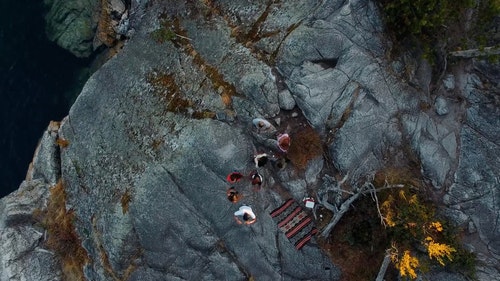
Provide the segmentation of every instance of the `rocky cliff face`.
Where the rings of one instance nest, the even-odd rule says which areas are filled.
[[[46,22],[46,33],[49,39],[78,57],[88,57],[101,46],[110,47],[115,46],[122,36],[126,36],[129,22],[128,18],[127,3],[123,0],[44,0],[47,11],[45,16]]]
[[[1,220],[2,280],[60,280],[63,273],[76,279],[99,280],[280,280],[340,280],[341,271],[313,241],[298,252],[277,228],[268,213],[292,196],[298,200],[319,190],[324,175],[346,175],[353,184],[386,167],[418,162],[422,175],[434,189],[437,200],[443,203],[442,212],[465,230],[464,242],[481,260],[477,277],[482,280],[500,279],[498,261],[500,253],[499,204],[499,131],[498,68],[481,61],[461,62],[454,66],[435,91],[429,92],[431,73],[425,62],[402,57],[393,61],[387,58],[380,17],[373,3],[364,1],[287,1],[283,3],[222,1],[131,1],[130,26],[135,30],[121,51],[90,78],[79,97],[62,123],[51,126],[42,139],[27,178],[18,191],[0,200]],[[235,169],[247,173],[254,170],[253,156],[257,151],[279,155],[274,142],[275,132],[289,132],[292,137],[312,126],[328,150],[299,170],[297,161],[283,167],[269,164],[259,169],[264,178],[264,186],[258,193],[247,186],[239,186],[245,195],[241,203],[251,205],[258,217],[257,223],[248,227],[237,226],[231,218],[237,207],[226,200],[225,191],[229,186],[224,177]],[[33,213],[49,208],[54,196],[48,188],[59,184],[65,188],[64,203],[79,238],[72,241],[83,247],[87,256],[77,260],[61,260],[44,246],[49,235],[55,235],[49,224],[34,224]],[[268,118],[277,129],[269,134],[257,130],[251,122],[256,117]]]

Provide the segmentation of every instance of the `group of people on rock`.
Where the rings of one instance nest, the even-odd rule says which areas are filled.
[[[246,179],[250,181],[255,190],[260,190],[261,186],[263,183],[263,177],[257,170],[253,170],[250,174],[246,176],[240,172],[234,171],[227,175],[226,180],[232,185]],[[256,219],[256,216],[251,207],[243,204],[234,214],[234,218],[238,224],[244,224],[249,225],[255,223]],[[277,135],[276,146],[281,152],[286,153],[290,146],[290,138],[287,133]],[[266,120],[261,118],[255,118],[252,123],[257,127],[259,132],[274,129],[274,126]],[[234,186],[231,186],[226,192],[227,199],[233,203],[237,203],[242,199],[243,195],[238,192]],[[266,165],[271,157],[265,153],[259,153],[254,156],[254,161],[256,169],[258,169]]]
[[[257,171],[253,171],[250,175],[246,176],[241,173],[237,171],[234,171],[229,174],[226,179],[230,184],[234,184],[238,182],[243,179],[247,178],[255,188],[253,190],[259,190],[261,186],[263,181],[263,177]],[[251,224],[256,221],[256,217],[250,206],[243,205],[234,214],[235,221],[239,224]],[[226,191],[227,198],[230,202],[235,203],[241,200],[243,196],[238,192],[234,186],[232,186]]]

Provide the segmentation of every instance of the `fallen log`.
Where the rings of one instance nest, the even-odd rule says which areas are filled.
[[[473,49],[457,51],[449,52],[449,55],[453,57],[464,58],[470,58],[486,56],[495,55],[499,55],[500,53],[500,48],[498,47],[484,47],[486,48],[478,49]]]

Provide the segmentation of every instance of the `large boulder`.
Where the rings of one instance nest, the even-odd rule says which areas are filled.
[[[92,44],[95,32],[97,26],[98,12],[100,1],[94,0],[74,0],[70,1],[52,0],[46,0],[45,4],[48,10],[46,17],[46,32],[49,40],[56,42],[60,46],[78,57],[89,57],[93,50]]]
[[[77,57],[84,58],[91,56],[99,47],[103,46],[111,48],[115,46],[122,36],[125,37],[129,35],[129,25],[128,10],[129,6],[136,9],[144,4],[139,1],[133,1],[132,5],[127,5],[125,0],[43,0],[47,11],[45,15],[46,27],[46,32],[48,39],[54,42]]]
[[[0,280],[59,280],[61,273],[61,268],[56,256],[42,244],[47,233],[38,223],[35,214],[46,208],[49,195],[49,189],[56,179],[60,177],[60,163],[57,156],[58,152],[56,142],[58,125],[52,122],[48,129],[43,135],[33,159],[33,166],[29,169],[26,180],[20,185],[19,189],[0,200],[0,247],[1,251],[0,272]]]

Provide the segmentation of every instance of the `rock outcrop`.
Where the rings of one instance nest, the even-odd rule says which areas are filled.
[[[60,176],[60,163],[58,156],[56,141],[57,136],[58,124],[52,123],[42,137],[33,159],[33,166],[29,169],[26,180],[20,186],[18,190],[0,200],[0,248],[2,252],[0,266],[0,280],[60,280],[61,274],[61,268],[55,254],[43,247],[43,242],[46,238],[46,232],[41,226],[36,226],[36,219],[34,214],[46,208],[50,188]]]
[[[260,1],[245,4],[229,1],[148,1],[131,1],[130,24],[135,30],[121,52],[100,68],[89,80],[58,130],[49,129],[43,137],[27,179],[18,191],[0,201],[2,220],[2,280],[60,280],[62,272],[54,256],[43,249],[43,228],[33,224],[31,213],[51,200],[47,189],[61,181],[66,191],[66,208],[75,214],[74,225],[89,259],[80,265],[86,280],[249,280],[339,280],[341,272],[313,241],[298,252],[277,228],[268,213],[292,196],[298,200],[320,188],[323,174],[347,174],[353,184],[385,167],[418,162],[423,176],[434,189],[436,197],[443,202],[442,212],[466,231],[464,241],[482,262],[477,273],[480,280],[500,279],[498,264],[500,254],[499,203],[499,131],[498,69],[484,62],[475,61],[458,64],[431,96],[429,91],[430,71],[424,61],[413,61],[414,69],[405,57],[390,63],[387,59],[380,17],[374,3],[363,1],[290,1],[275,3]],[[236,169],[247,174],[255,169],[252,156],[258,151],[278,156],[273,133],[259,132],[251,122],[256,116],[270,120],[278,132],[294,133],[314,128],[328,149],[326,157],[314,157],[302,171],[292,164],[272,163],[258,169],[264,178],[264,186],[257,192],[243,182],[237,184],[245,197],[235,206],[225,199],[226,175]],[[250,204],[257,215],[257,223],[247,227],[237,226],[231,218],[240,204]],[[450,273],[432,273],[438,276],[461,279]]]
[[[128,12],[125,1],[121,0],[72,0],[68,1],[60,0],[45,0],[44,3],[48,11],[45,17],[46,21],[46,33],[49,39],[78,57],[87,58],[97,49],[101,46],[112,47],[121,39],[120,36],[126,36],[129,31],[128,27],[129,23],[128,16]]]

